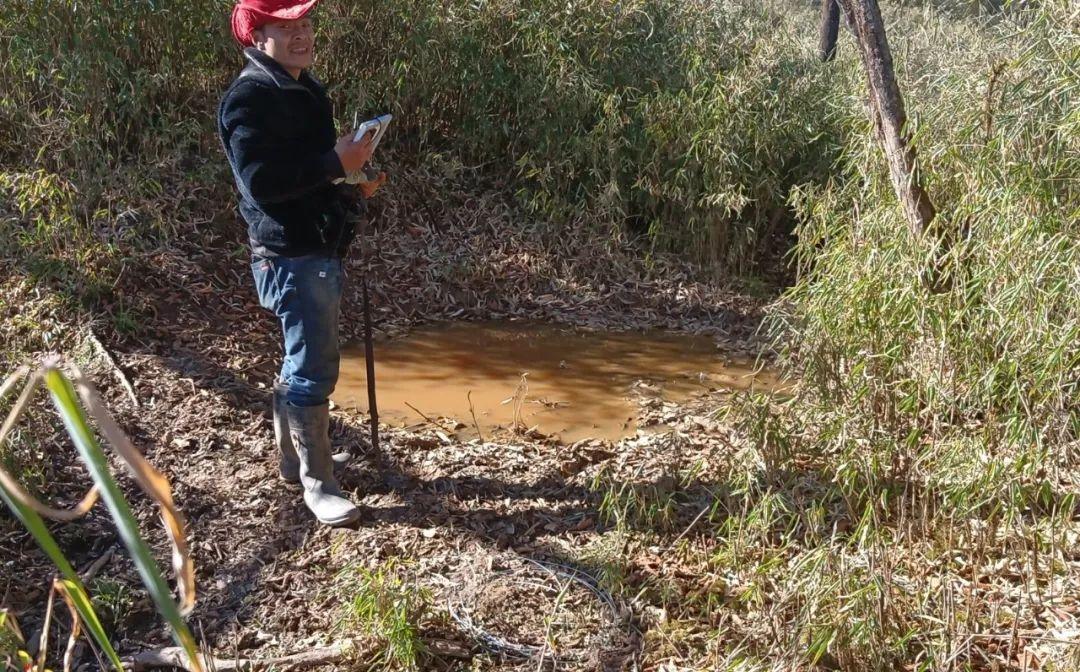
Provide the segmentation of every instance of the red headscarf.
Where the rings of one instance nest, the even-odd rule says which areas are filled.
[[[273,21],[284,20],[293,20],[306,16],[319,0],[238,0],[232,11],[231,25],[234,38],[244,47],[253,47],[252,32]]]

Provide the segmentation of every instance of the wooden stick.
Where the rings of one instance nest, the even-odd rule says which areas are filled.
[[[219,659],[202,655],[205,667],[223,672],[256,670],[266,668],[275,668],[302,669],[337,662],[347,655],[353,658],[362,657],[363,653],[356,653],[351,643],[337,643],[328,647],[313,649],[297,654],[258,660],[254,659]],[[166,667],[173,667],[190,670],[186,657],[180,647],[165,647],[140,653],[125,661],[125,668],[134,672]]]
[[[113,557],[115,553],[115,547],[112,547],[90,565],[81,573],[80,577],[84,583],[89,581],[94,578],[97,574]]]
[[[361,220],[359,233],[361,256],[363,270],[361,278],[362,292],[362,308],[364,323],[364,338],[366,373],[372,450],[377,456],[379,449],[378,414],[376,391],[374,353],[373,342],[372,323],[367,274],[368,266],[367,220],[369,215],[365,214]]]
[[[375,376],[375,368],[371,314],[366,269],[362,279],[362,288],[364,323],[365,357],[371,438],[371,446],[373,451],[378,452],[379,448],[378,415]]]
[[[428,423],[436,427],[441,429],[440,425],[436,421],[432,419],[414,406],[408,402],[404,402],[408,407],[414,411],[419,415]]]
[[[469,404],[469,408],[474,424],[476,430],[480,441],[483,443],[484,439],[478,422],[476,416],[472,401],[471,400],[471,389],[467,393],[467,399]]]
[[[93,332],[93,330],[88,330],[88,337],[91,342],[105,361],[110,367],[118,379],[136,408],[139,408],[139,401],[132,385],[122,370],[106,348]]]

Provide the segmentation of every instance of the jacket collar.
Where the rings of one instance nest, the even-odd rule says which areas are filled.
[[[244,55],[247,60],[247,64],[241,73],[240,77],[252,77],[281,89],[297,89],[312,92],[311,84],[321,89],[321,83],[317,80],[306,70],[302,71],[299,79],[294,78],[275,60],[257,48],[249,47],[244,49]]]

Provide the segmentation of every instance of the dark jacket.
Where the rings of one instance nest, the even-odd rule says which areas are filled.
[[[312,254],[343,255],[353,235],[352,225],[347,216],[347,185],[334,185],[333,180],[345,175],[334,148],[337,139],[331,104],[322,85],[305,70],[297,80],[268,55],[251,47],[243,52],[248,64],[222,97],[218,117],[219,132],[240,194],[239,210],[247,223],[253,253],[262,256],[300,256]]]

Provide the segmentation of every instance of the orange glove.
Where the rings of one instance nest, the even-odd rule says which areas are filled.
[[[387,174],[385,171],[381,171],[376,178],[366,181],[362,181],[357,184],[364,198],[369,199],[378,191],[381,186],[387,182]]]

